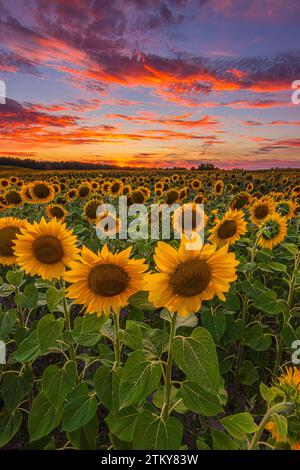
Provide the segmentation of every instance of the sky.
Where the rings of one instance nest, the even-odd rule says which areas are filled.
[[[300,78],[300,0],[0,0],[0,78],[6,85],[6,102],[0,105],[0,156],[28,157],[40,160],[92,162],[137,167],[191,167],[207,161],[223,169],[237,168],[256,169],[278,167],[300,167],[300,104],[292,104],[292,83]]]

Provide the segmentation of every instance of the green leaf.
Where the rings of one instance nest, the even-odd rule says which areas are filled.
[[[283,243],[282,246],[288,250],[291,254],[295,256],[296,255],[298,254],[299,248],[298,249],[297,245],[290,243]]]
[[[224,302],[222,302],[223,307],[228,310],[234,310],[232,311],[240,310],[241,308],[241,304],[239,296],[234,292],[232,291],[226,294],[226,301]]]
[[[200,387],[197,383],[191,382],[184,382],[181,388],[180,395],[182,398],[185,406],[190,410],[196,413],[198,413],[204,416],[215,416],[222,411],[222,407],[218,396]]]
[[[213,449],[216,450],[238,450],[238,446],[228,435],[221,431],[216,429],[212,430],[213,445]]]
[[[156,362],[149,360],[145,353],[142,351],[135,351],[130,355],[125,364],[120,383],[120,408],[124,408],[136,403],[151,394],[154,389],[158,386],[162,372],[160,364]]]
[[[286,272],[287,270],[287,266],[285,264],[277,262],[269,262],[268,264],[270,268],[274,271],[282,272]]]
[[[147,328],[148,329],[143,329],[142,334],[143,332],[142,346],[143,350],[149,358],[154,359],[160,359],[163,353],[167,350],[169,338],[168,332],[159,329]]]
[[[191,314],[184,317],[182,317],[178,315],[176,321],[176,328],[184,327],[193,328],[198,325],[198,319],[196,315],[192,314]],[[166,321],[171,322],[171,318],[170,314],[167,309],[163,309],[160,314],[160,318],[161,318]]]
[[[183,414],[187,412],[187,408],[184,404],[182,399],[180,399],[180,389],[176,388],[173,384],[171,387],[170,398],[170,407],[172,407],[176,405],[173,410],[180,414]],[[163,408],[164,404],[164,388],[162,385],[161,387],[157,389],[153,395],[153,400],[152,398],[153,403],[157,408],[161,410]]]
[[[76,366],[74,362],[68,361],[61,369],[56,365],[51,365],[47,367],[44,372],[42,379],[41,387],[43,392],[47,398],[56,408],[60,408],[71,390],[76,383]]]
[[[62,413],[61,409],[55,409],[55,408],[42,392],[34,399],[29,415],[28,422],[28,429],[30,437],[30,442],[32,442],[42,438],[42,437],[46,436],[58,426],[60,422]]]
[[[15,287],[20,287],[22,284],[24,280],[24,272],[20,271],[15,271],[17,272],[12,271],[8,271],[6,274],[6,278],[7,282]]]
[[[37,330],[35,330],[27,336],[20,344],[13,356],[14,359],[19,362],[30,362],[35,360],[40,354],[41,353],[37,335]]]
[[[14,294],[14,287],[8,284],[2,284],[0,287],[0,297],[4,297],[2,298],[9,297],[13,292]]]
[[[47,289],[46,294],[46,300],[48,308],[51,312],[55,311],[59,305],[62,301],[65,295],[65,289],[61,289],[59,290],[54,287],[51,287]]]
[[[20,428],[22,423],[22,415],[20,411],[16,411],[9,414],[4,414],[0,415],[0,448],[7,444],[13,438]]]
[[[264,384],[262,382],[260,385],[260,392],[264,400],[268,402],[272,402],[276,396],[276,393],[271,389]]]
[[[279,313],[284,311],[285,306],[285,302],[282,300],[278,300],[277,297],[276,293],[273,291],[269,291],[262,293],[257,296],[254,302],[254,306],[258,309],[269,314],[270,315],[275,315]]]
[[[249,326],[246,331],[244,339],[244,343],[251,348],[256,351],[265,351],[270,348],[272,341],[270,334],[265,334],[262,326],[260,323],[256,323]]]
[[[83,346],[88,346],[88,347],[96,345],[100,341],[101,337],[101,329],[107,320],[107,318],[103,315],[99,317],[95,315],[84,315],[86,316],[76,318],[74,324],[74,328],[72,332],[72,336],[74,341],[79,344]]]
[[[288,431],[288,423],[286,417],[282,415],[277,414],[273,414],[275,415],[272,415],[272,422],[273,420],[276,426],[276,430],[279,434],[281,436],[285,439],[286,439]]]
[[[3,376],[1,391],[2,398],[5,404],[8,409],[13,410],[21,403],[23,399],[31,390],[33,386],[33,374],[31,370],[29,370],[22,373],[15,371],[11,371],[7,373]]]
[[[127,407],[122,410],[118,411],[111,411],[105,420],[108,425],[110,432],[116,436],[123,441],[127,442],[131,442],[133,438],[133,433],[136,420],[139,413],[137,409],[133,407]]]
[[[140,291],[129,298],[129,304],[135,308],[139,310],[151,311],[155,310],[153,304],[149,302],[148,298],[149,296],[149,292],[145,291]]]
[[[30,309],[34,309],[38,306],[39,293],[38,289],[32,284],[27,286],[26,286],[23,292],[15,295],[15,301],[18,306],[24,308]]]
[[[17,317],[17,311],[13,309],[11,309],[5,312],[0,312],[0,340],[5,340],[11,332],[12,331],[16,321]]]
[[[226,328],[226,317],[223,311],[219,309],[215,313],[210,310],[203,311],[201,314],[201,321],[203,325],[210,333],[215,340],[218,341],[221,339],[225,332]]]
[[[69,439],[74,447],[79,450],[96,450],[96,439],[99,426],[99,420],[96,414],[90,421],[89,423],[75,431],[67,433]]]
[[[137,322],[131,320],[127,320],[125,330],[123,331],[122,340],[124,344],[128,347],[133,350],[142,349],[142,342],[143,340],[141,328]]]
[[[71,432],[75,431],[85,425],[95,416],[97,409],[97,401],[95,397],[90,395],[89,392],[88,387],[86,383],[82,383],[77,386],[69,396],[67,401],[64,406],[63,413],[63,418],[62,429],[65,431]]]
[[[252,361],[248,360],[244,360],[240,368],[239,377],[239,379],[242,384],[250,386],[254,383],[259,380],[259,374]]]
[[[209,332],[205,328],[199,327],[195,329],[190,337],[179,337],[174,340],[172,346],[172,351],[175,363],[185,374],[189,380],[196,383],[206,390],[209,389],[218,393],[220,380],[219,373],[219,368],[215,344]]]
[[[238,414],[226,417],[220,420],[220,421],[229,434],[234,437],[240,440],[244,439],[247,434],[251,434],[257,431],[257,426],[255,423],[251,414],[247,412],[243,412]]]
[[[242,339],[243,336],[245,331],[245,327],[244,322],[240,319],[236,320],[231,316],[233,315],[226,315],[226,330],[224,335],[223,336],[223,340],[225,344],[230,344],[241,339]]]
[[[57,346],[57,341],[61,336],[64,326],[64,321],[62,318],[56,319],[52,314],[48,314],[41,318],[39,322],[37,327],[37,331],[38,339],[41,351],[43,353],[47,352],[51,348]]]
[[[97,369],[94,379],[95,390],[100,401],[107,409],[111,410],[115,410],[119,409],[119,384],[122,372],[121,368],[115,370],[109,366],[103,365]]]
[[[180,449],[183,432],[183,427],[180,421],[172,417],[164,421],[159,416],[155,415],[149,411],[143,411],[137,418],[133,434],[133,447],[137,450],[176,450]]]

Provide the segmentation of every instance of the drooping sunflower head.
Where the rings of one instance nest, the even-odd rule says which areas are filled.
[[[251,206],[249,210],[250,216],[250,220],[256,225],[261,225],[266,218],[270,215],[274,213],[275,209],[275,204],[273,199],[269,197],[263,197],[263,198],[256,200]]]
[[[56,218],[57,220],[64,221],[68,215],[68,213],[66,209],[62,206],[58,204],[52,204],[46,207],[46,214],[49,219],[51,219]]]
[[[16,262],[16,258],[14,254],[14,244],[16,240],[17,235],[21,233],[21,228],[25,228],[27,224],[27,220],[22,220],[11,217],[5,218],[0,218],[0,264],[5,265],[12,265]]]
[[[43,217],[39,223],[29,224],[17,235],[14,250],[18,263],[26,273],[32,276],[38,275],[45,280],[60,279],[65,270],[65,268],[71,264],[77,256],[79,251],[76,246],[77,240],[72,231],[67,229],[66,225],[54,218],[50,222],[46,222]]]
[[[87,220],[93,224],[97,222],[97,213],[98,207],[102,204],[102,200],[99,198],[93,198],[87,202],[83,210],[84,216]]]
[[[243,211],[229,209],[221,220],[218,220],[214,227],[210,231],[211,235],[209,236],[209,240],[218,247],[222,247],[228,243],[231,245],[235,243],[240,237],[240,236],[245,234],[246,232],[247,225],[244,219],[244,215]]]
[[[214,183],[214,193],[217,195],[222,195],[224,188],[224,184],[223,180],[220,179],[218,180]]]
[[[284,217],[289,220],[289,219],[293,218],[297,207],[295,203],[291,200],[286,200],[288,201],[284,201],[277,203],[276,208],[276,212],[283,217]]]
[[[65,273],[65,280],[71,284],[68,290],[68,297],[72,299],[74,303],[83,305],[87,313],[91,314],[96,313],[99,317],[103,313],[107,315],[112,311],[117,313],[128,304],[128,299],[137,292],[144,289],[144,274],[147,269],[144,259],[130,259],[131,247],[119,253],[114,254],[105,246],[96,254],[83,246],[79,261],[72,264],[71,270]]]
[[[249,207],[249,206],[251,202],[251,196],[246,192],[239,192],[232,200],[230,206],[233,209],[243,209]]]
[[[178,190],[174,188],[167,191],[165,195],[165,200],[166,204],[170,205],[175,203],[178,202],[179,198],[179,192]]]
[[[23,203],[21,194],[20,193],[20,192],[13,189],[11,189],[5,193],[5,197],[7,204],[7,206],[12,208],[15,207],[20,207],[22,204]]]
[[[261,235],[258,241],[259,246],[263,248],[271,249],[280,243],[284,240],[287,234],[287,228],[286,219],[280,216],[276,212],[266,218],[261,226],[262,230]]]
[[[55,192],[52,184],[46,181],[34,181],[34,182],[30,184],[29,189],[33,204],[34,203],[41,204],[48,203],[54,198],[55,194]]]
[[[188,249],[190,245],[185,236],[183,235],[179,251],[164,242],[158,242],[154,257],[158,273],[146,275],[147,284],[146,288],[149,292],[149,299],[156,308],[166,307],[171,313],[177,312],[182,316],[198,312],[201,306],[202,300],[211,300],[216,294],[223,302],[225,299],[224,292],[228,291],[230,287],[230,283],[236,280],[236,266],[239,264],[235,257],[234,253],[228,253],[227,245],[218,250],[213,246],[208,244],[203,246],[202,250]]]

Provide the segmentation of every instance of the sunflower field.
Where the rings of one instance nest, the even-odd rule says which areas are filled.
[[[0,178],[0,449],[175,450],[260,450],[273,449],[300,450],[300,302],[299,241],[300,173],[295,170],[247,171],[106,171],[6,172],[1,170]],[[194,216],[200,203],[205,209],[205,241],[198,249],[187,250],[187,237],[164,239],[122,239],[118,237],[122,224],[121,217],[107,211],[99,214],[98,207],[105,202],[117,206],[119,196],[127,196],[128,204],[181,204],[172,219],[172,230],[182,223],[182,208],[187,206]],[[109,238],[109,223],[106,242],[97,236],[96,225],[105,218],[113,221],[117,235]]]

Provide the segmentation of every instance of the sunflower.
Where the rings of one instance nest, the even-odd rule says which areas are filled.
[[[72,299],[74,303],[83,305],[87,313],[91,314],[95,313],[99,316],[104,312],[107,316],[112,311],[117,313],[128,304],[129,297],[144,288],[144,274],[148,266],[144,263],[145,259],[130,259],[131,247],[118,253],[112,254],[106,245],[96,254],[83,246],[79,261],[72,263],[70,271],[66,272],[64,276],[65,280],[71,284],[67,291],[68,297]]]
[[[178,174],[174,174],[171,176],[171,180],[176,183],[179,181],[179,175]]]
[[[214,227],[210,231],[211,234],[208,239],[214,244],[218,247],[221,247],[228,243],[231,245],[235,243],[240,237],[240,236],[245,234],[247,226],[247,224],[244,219],[243,211],[229,209],[221,220],[218,220]]]
[[[261,225],[266,218],[270,215],[274,213],[275,209],[275,204],[272,198],[268,197],[263,197],[263,198],[256,200],[249,209],[250,217],[251,222],[255,224],[256,225]]]
[[[51,219],[56,218],[57,220],[64,221],[68,214],[67,210],[62,206],[58,204],[53,204],[46,207],[46,214],[49,219]]]
[[[204,213],[203,209],[194,203],[187,203],[178,208],[174,211],[173,218],[173,223],[174,231],[178,234],[193,232],[199,232],[204,229],[207,218]]]
[[[248,182],[246,186],[246,188],[248,192],[252,192],[254,188],[254,186],[252,182]]]
[[[295,203],[291,200],[287,200],[289,201],[284,201],[277,203],[276,208],[276,212],[283,217],[284,217],[288,220],[294,217],[295,212],[297,207]]]
[[[67,192],[66,196],[69,201],[75,200],[78,196],[78,190],[74,188],[75,189],[71,189]]]
[[[174,188],[167,191],[165,195],[165,200],[166,204],[171,205],[169,204],[173,204],[177,202],[178,202],[179,198],[179,192],[178,190]]]
[[[67,229],[66,225],[54,218],[50,222],[46,222],[43,217],[39,223],[28,224],[26,228],[21,230],[21,234],[17,234],[17,239],[15,243],[14,252],[17,258],[17,262],[26,273],[32,276],[38,275],[45,280],[60,279],[67,265],[68,267],[76,257],[79,251],[76,246],[77,240],[72,231]]]
[[[193,179],[190,184],[190,187],[194,190],[200,190],[202,185],[202,183],[201,179]]]
[[[141,188],[136,188],[138,189],[133,190],[130,195],[132,203],[135,204],[144,204],[146,201],[146,197],[144,193]]]
[[[53,188],[52,184],[46,181],[35,181],[29,185],[29,189],[31,198],[33,203],[41,204],[42,203],[48,203],[54,198],[55,194],[54,188]]]
[[[84,183],[80,185],[78,189],[78,196],[80,199],[84,199],[88,197],[86,196],[89,196],[91,192],[91,188],[89,184],[85,183]]]
[[[20,191],[21,199],[22,197],[23,202],[28,202],[28,203],[32,202],[32,198],[30,192],[29,185],[25,185],[27,184],[23,185]]]
[[[12,189],[8,191],[7,191],[4,196],[7,203],[7,206],[11,208],[15,207],[19,207],[22,205],[23,201],[22,202],[22,197],[19,191],[17,191]]]
[[[205,197],[204,193],[201,193],[201,192],[195,197],[194,202],[197,204],[203,204],[207,202],[207,198]]]
[[[267,217],[264,221],[261,227],[262,232],[260,237],[258,241],[259,246],[263,248],[271,249],[283,241],[287,234],[287,228],[286,219],[275,212],[275,213]]]
[[[227,253],[228,249],[227,245],[218,250],[214,246],[207,244],[203,246],[202,250],[187,250],[187,238],[183,235],[179,251],[164,242],[158,242],[154,257],[156,266],[158,273],[147,275],[146,279],[147,283],[146,288],[149,292],[149,301],[153,303],[156,308],[166,307],[171,313],[177,312],[181,316],[185,316],[199,311],[202,300],[211,300],[216,294],[220,300],[225,301],[224,292],[228,292],[231,283],[237,279],[236,271],[236,267],[239,263],[236,259],[234,253]]]
[[[222,180],[221,179],[217,180],[214,184],[214,193],[217,195],[222,195],[224,188],[224,184]]]
[[[250,204],[252,199],[250,195],[246,192],[239,192],[232,200],[230,206],[233,209],[242,209],[247,208]]]
[[[9,179],[12,185],[16,185],[17,184],[19,180],[17,176],[11,176]]]
[[[0,181],[0,189],[6,189],[10,186],[10,182],[9,180],[5,178],[1,178]]]
[[[0,264],[5,265],[12,265],[16,262],[16,258],[13,251],[14,243],[17,235],[21,233],[20,230],[21,228],[25,228],[27,224],[26,220],[17,219],[12,217],[5,218],[0,218]]]
[[[109,195],[113,198],[117,197],[118,196],[122,193],[124,186],[123,182],[120,180],[116,179],[110,184],[109,191]]]
[[[126,184],[123,188],[122,193],[122,195],[126,195],[127,196],[131,194],[132,190],[132,188],[130,184]]]
[[[96,223],[97,219],[97,211],[98,207],[102,204],[102,200],[98,198],[94,198],[90,200],[89,200],[84,207],[83,212],[85,217],[88,221],[92,223]]]

